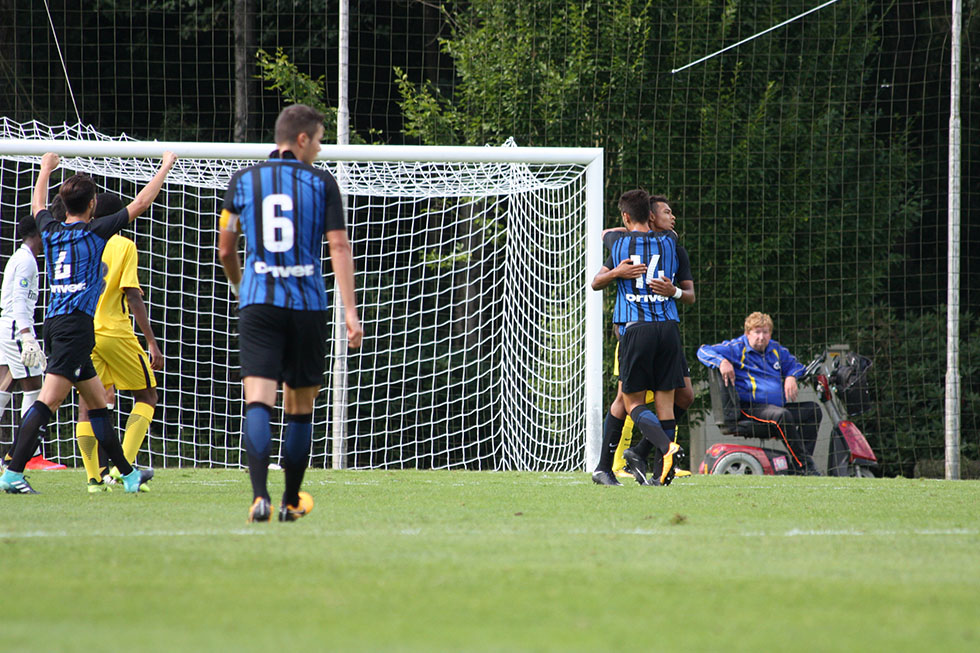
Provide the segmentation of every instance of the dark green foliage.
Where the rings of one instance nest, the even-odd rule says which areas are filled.
[[[668,196],[679,218],[677,229],[691,255],[698,302],[681,313],[687,352],[696,379],[703,373],[692,355],[699,344],[738,336],[746,313],[762,309],[776,319],[776,337],[803,359],[837,342],[862,343],[863,353],[881,358],[873,376],[884,402],[874,429],[886,474],[909,474],[917,458],[942,457],[942,403],[945,363],[944,318],[931,305],[911,306],[895,285],[915,285],[905,240],[922,224],[925,192],[933,190],[923,179],[922,124],[915,115],[893,113],[893,98],[881,96],[894,80],[882,39],[915,23],[889,5],[847,3],[822,10],[777,32],[672,76],[669,71],[796,15],[802,8],[762,2],[659,2],[636,0],[585,3],[478,0],[452,5],[453,32],[441,45],[454,62],[458,78],[452,86],[398,76],[407,134],[428,143],[483,144],[514,136],[521,145],[564,146],[600,145],[606,151],[608,226],[618,225],[614,203],[620,193],[636,185]],[[964,453],[977,447],[971,376],[964,374]],[[921,330],[937,335],[931,347],[909,350],[897,335]],[[921,398],[898,403],[895,392],[921,393]],[[904,368],[908,381],[895,385],[888,376]],[[616,339],[606,335],[606,372]],[[920,425],[913,435],[899,421]],[[964,349],[964,370],[975,359]]]

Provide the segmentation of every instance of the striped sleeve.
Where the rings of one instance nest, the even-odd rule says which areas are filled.
[[[734,362],[735,356],[731,346],[733,341],[726,341],[720,344],[712,345],[704,344],[700,346],[697,352],[697,357],[699,361],[707,367],[718,368],[725,359]]]

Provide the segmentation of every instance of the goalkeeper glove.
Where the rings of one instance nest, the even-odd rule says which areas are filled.
[[[236,283],[229,282],[230,290],[231,293],[234,298],[237,299],[239,298],[239,290],[240,282]]]
[[[30,332],[20,333],[21,347],[21,361],[27,368],[46,368],[46,358],[34,335]]]

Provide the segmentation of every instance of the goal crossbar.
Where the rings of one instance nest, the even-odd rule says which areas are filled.
[[[377,145],[323,145],[317,160],[327,161],[432,162],[575,164],[588,165],[602,159],[603,148],[513,147]],[[65,157],[158,157],[167,151],[174,152],[178,157],[202,159],[264,159],[276,146],[272,144],[254,143],[216,143],[149,141],[82,141],[63,139],[44,140],[34,139],[0,139],[0,156],[40,156],[49,151]]]

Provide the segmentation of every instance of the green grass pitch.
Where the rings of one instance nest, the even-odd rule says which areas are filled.
[[[506,473],[427,471],[309,471],[305,487],[316,498],[315,512],[296,523],[245,524],[251,490],[244,471],[159,469],[151,493],[87,495],[82,471],[34,473],[29,478],[42,495],[0,495],[0,650],[9,651],[455,651],[683,650],[687,651],[980,650],[980,483],[919,480],[745,477],[692,477],[663,488],[593,486],[585,473]],[[270,472],[272,492],[281,492],[281,472]]]

